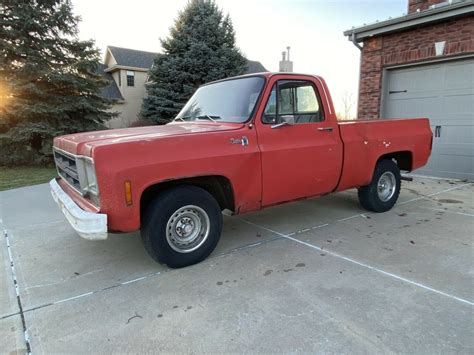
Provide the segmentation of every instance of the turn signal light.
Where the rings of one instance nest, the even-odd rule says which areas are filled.
[[[125,181],[124,187],[125,189],[125,197],[126,205],[128,206],[132,205],[133,201],[132,200],[132,193],[131,182],[129,181]]]

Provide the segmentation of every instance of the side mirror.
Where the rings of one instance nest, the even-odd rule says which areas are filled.
[[[281,115],[283,116],[278,116],[284,121],[282,122],[271,126],[272,129],[281,127],[286,125],[290,125],[291,126],[295,124],[295,119],[293,115]]]

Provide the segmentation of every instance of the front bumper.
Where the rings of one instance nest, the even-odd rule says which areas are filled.
[[[102,240],[106,239],[108,235],[107,230],[107,215],[103,214],[84,211],[66,194],[56,180],[54,179],[50,181],[51,193],[53,198],[58,205],[73,228],[81,237],[90,240]]]

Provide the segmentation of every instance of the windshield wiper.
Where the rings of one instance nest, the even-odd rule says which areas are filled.
[[[216,121],[216,119],[222,119],[220,118],[222,117],[218,116],[203,115],[195,117],[198,119],[206,118],[215,123]]]
[[[221,117],[216,115],[202,115],[194,117],[195,120],[202,119],[207,119],[213,122],[216,122],[217,119],[221,119]],[[180,117],[175,117],[173,121],[175,121],[179,120],[185,122],[186,120],[193,119],[194,118],[192,116],[184,116]]]

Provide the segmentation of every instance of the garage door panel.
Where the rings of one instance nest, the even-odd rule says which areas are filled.
[[[427,165],[427,167],[416,170],[415,173],[421,175],[426,176],[430,176],[449,179],[457,179],[470,181],[474,180],[474,174],[472,173],[465,173],[459,172],[456,170],[452,170],[444,171],[446,170],[441,170],[438,168],[434,169],[430,169]]]
[[[459,115],[465,115],[469,118],[471,118],[474,111],[474,92],[472,89],[470,93],[451,93],[443,97],[443,102],[444,112],[452,117]]]
[[[387,118],[404,117],[429,117],[432,131],[440,133],[433,140],[433,151],[427,166],[419,170],[420,173],[442,177],[468,179],[474,179],[474,59],[469,59],[389,70],[385,81],[383,109],[382,116]]]
[[[474,176],[473,170],[474,166],[474,161],[473,157],[456,155],[445,154],[441,154],[437,163],[436,170],[443,174],[443,177],[451,177],[447,174],[459,174],[457,178],[467,178],[467,176],[461,177],[464,176],[460,173],[458,173],[462,168],[466,166],[471,168],[471,173],[468,173],[472,179]]]
[[[468,156],[456,154],[438,154],[434,151],[430,162],[427,166],[417,170],[416,172],[423,175],[427,175],[439,177],[459,179],[463,179],[474,180],[474,159],[472,156]]]
[[[443,149],[441,150],[436,149],[438,148],[434,148],[434,151],[444,156],[465,156],[469,157],[472,156],[472,152],[470,150],[471,144],[469,143],[464,143],[464,144],[461,142],[457,143],[451,143],[443,144]]]
[[[414,93],[421,92],[426,95],[426,93],[431,91],[436,90],[436,83],[441,79],[439,71],[437,68],[423,68],[422,70],[412,69],[406,69],[400,72],[394,72],[391,78],[390,82],[391,86],[390,90],[395,91],[399,91],[406,90],[410,93]],[[421,81],[426,83],[426,88],[420,88],[417,83]]]
[[[441,116],[442,104],[437,97],[426,97],[416,96],[414,97],[409,97],[391,100],[387,108],[391,113],[390,117],[397,118],[424,117],[430,117]]]
[[[469,151],[472,147],[473,133],[473,128],[468,126],[460,125],[454,125],[450,126],[444,125],[446,126],[441,126],[440,133],[441,136],[436,138],[440,143],[444,145],[444,149],[452,151],[454,150],[461,151],[465,150],[467,155],[471,155],[473,152]]]
[[[474,62],[461,62],[459,63],[453,63],[446,65],[445,86],[445,90],[458,89],[472,89],[474,78]]]

